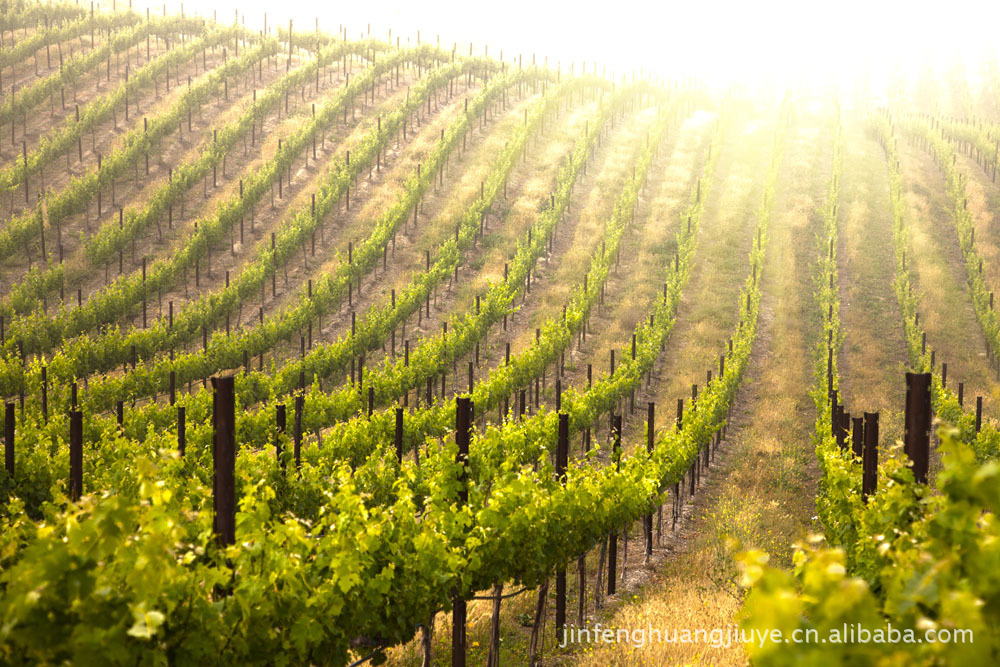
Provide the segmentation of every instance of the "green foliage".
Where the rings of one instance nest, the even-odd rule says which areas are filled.
[[[267,240],[261,242],[252,261],[228,289],[202,297],[175,316],[173,328],[165,321],[158,321],[148,329],[112,330],[104,334],[78,336],[51,356],[49,374],[64,381],[97,371],[107,370],[129,358],[132,344],[142,358],[181,344],[258,292],[264,281],[297,251],[321,219],[334,206],[356,174],[371,162],[410,113],[431,94],[473,63],[442,66],[427,75],[407,103],[383,118],[381,133],[373,129],[362,141],[350,165],[337,161],[317,193],[317,216],[313,218],[309,209],[297,211],[279,231],[273,252]],[[15,329],[26,350],[47,349],[68,333],[91,330],[100,323],[114,321],[131,312],[142,300],[144,294],[169,287],[239,223],[266,194],[291,163],[326,127],[333,124],[344,106],[367,89],[377,75],[410,58],[413,53],[400,50],[356,78],[285,141],[273,157],[244,182],[244,197],[235,195],[220,204],[214,215],[201,219],[197,229],[169,259],[156,262],[148,269],[146,283],[138,273],[129,274],[87,301],[85,308],[63,309],[57,317],[45,317],[41,311],[17,321],[7,345],[13,346]],[[262,350],[274,345],[277,333],[296,330],[309,309],[303,306],[293,324],[287,316],[247,335],[265,336],[269,342]],[[11,357],[0,369],[0,385],[10,394],[31,383]],[[210,159],[219,160],[223,154],[212,147],[212,158],[202,155],[202,163],[185,175],[190,184],[196,170],[210,169]],[[415,179],[407,189],[409,199],[415,197],[428,187],[433,174],[418,184]],[[236,340],[223,337],[218,346],[233,346]],[[323,292],[321,285],[312,302],[314,308]],[[376,239],[386,236],[386,227],[381,225]],[[161,370],[157,376],[161,383],[165,376]],[[147,205],[166,208],[155,201]],[[347,290],[339,281],[335,286]]]
[[[43,100],[66,86],[75,87],[82,76],[96,69],[111,56],[126,51],[142,39],[151,35],[170,36],[182,31],[188,34],[199,34],[204,32],[204,22],[200,20],[171,18],[139,23],[138,15],[129,13],[110,16],[99,14],[92,18],[84,19],[59,30],[47,31],[36,34],[36,38],[45,38],[40,46],[78,36],[93,28],[114,31],[111,37],[99,47],[61,63],[57,72],[34,81],[29,87],[23,89],[0,105],[0,124],[6,124],[22,117]],[[17,50],[27,45],[29,41],[19,42]],[[0,70],[4,66],[0,57]],[[5,51],[0,54],[5,55],[12,52]]]
[[[312,80],[318,68],[333,62],[347,53],[365,53],[377,46],[376,42],[338,42],[304,65],[288,73],[257,96],[256,104],[249,107],[237,120],[214,132],[212,140],[196,159],[177,166],[169,180],[153,190],[146,204],[123,210],[121,225],[105,224],[83,242],[92,267],[104,266],[154,224],[159,224],[193,187],[221,164],[223,160],[284,97],[288,92]],[[62,219],[86,206],[100,188],[106,188],[113,178],[120,176],[183,122],[186,115],[217,94],[224,81],[262,64],[264,59],[277,53],[278,43],[267,41],[238,59],[227,62],[184,93],[172,108],[152,119],[149,128],[132,129],[121,148],[104,158],[100,172],[94,171],[74,179],[60,194],[47,200],[50,226],[57,226]],[[85,332],[92,324],[133,312],[141,295],[125,278],[116,280],[112,289],[89,300],[84,309],[50,315],[37,311],[39,302],[48,294],[64,285],[68,279],[62,265],[50,261],[46,266],[30,271],[23,280],[12,286],[8,304],[0,308],[0,315],[35,314],[12,322],[11,335],[26,342],[29,350],[46,351],[69,336]],[[124,301],[118,292],[123,286],[130,301]]]
[[[26,175],[36,173],[46,165],[72,148],[85,132],[94,131],[115,113],[116,108],[123,105],[127,96],[133,99],[137,91],[148,88],[159,75],[192,59],[204,49],[227,42],[240,32],[236,27],[224,28],[215,28],[183,46],[177,47],[139,68],[110,92],[89,102],[81,111],[79,122],[73,117],[68,117],[61,128],[44,135],[35,149],[28,154],[26,166],[23,160],[0,169],[0,191],[12,191],[22,184]],[[9,221],[0,232],[0,258],[5,259],[20,251],[33,240],[39,229],[39,217],[27,215]]]
[[[468,506],[459,506],[455,444],[427,442],[421,449],[420,468],[380,450],[354,471],[310,445],[298,475],[285,475],[272,454],[242,450],[236,460],[240,508],[235,546],[220,548],[211,538],[209,447],[191,448],[183,461],[168,451],[169,436],[152,430],[145,440],[126,439],[110,428],[98,437],[95,454],[88,456],[88,488],[101,490],[62,510],[62,495],[41,507],[45,521],[28,522],[18,499],[6,506],[0,540],[0,647],[7,662],[176,662],[213,661],[293,664],[346,662],[351,638],[368,635],[392,644],[412,637],[415,626],[436,610],[447,608],[456,586],[466,596],[498,580],[534,584],[602,539],[608,532],[653,510],[665,488],[680,479],[723,421],[750,357],[759,307],[759,282],[749,277],[739,301],[742,319],[725,374],[713,381],[686,416],[683,430],[666,432],[651,455],[642,448],[616,466],[600,466],[588,458],[571,466],[564,485],[556,479],[549,457],[552,424],[536,420],[533,432],[514,424],[488,431],[473,440]],[[750,255],[754,266],[761,267],[780,154],[779,138],[758,217],[761,242]],[[72,634],[51,631],[55,627],[73,628]]]
[[[936,477],[936,490],[915,482],[906,457],[898,451],[880,463],[878,491],[863,500],[860,465],[847,450],[840,450],[830,432],[831,409],[827,395],[826,336],[818,343],[814,397],[818,411],[814,438],[821,471],[817,508],[830,549],[817,544],[796,545],[794,574],[767,566],[767,555],[758,551],[741,554],[745,585],[751,588],[740,615],[743,629],[778,629],[788,638],[794,630],[816,630],[820,639],[839,628],[856,627],[872,632],[892,627],[917,639],[911,642],[835,642],[747,644],[752,660],[760,665],[911,664],[989,664],[997,661],[999,645],[995,631],[1000,600],[1000,580],[992,576],[999,554],[996,547],[997,463],[992,460],[997,434],[988,426],[979,435],[952,392],[942,387],[937,372],[932,377],[932,404],[941,421],[959,426],[939,428],[942,469]],[[922,333],[915,320],[916,299],[904,257],[909,238],[891,119],[880,113],[872,117],[873,126],[887,153],[896,260],[895,287],[903,315],[911,362],[918,371],[930,370],[929,356],[920,352]],[[841,339],[836,288],[836,257],[826,249],[831,238],[836,248],[838,191],[842,146],[839,128],[834,149],[834,171],[824,212],[824,234],[820,239],[816,275],[818,304],[824,316],[824,335],[832,331],[837,350]],[[925,642],[926,630],[972,630],[974,641],[954,643]],[[833,383],[838,386],[835,365]]]
[[[937,476],[936,491],[914,483],[911,472],[893,458],[880,471],[888,480],[867,503],[856,501],[842,520],[857,521],[859,538],[838,548],[823,548],[817,545],[797,545],[794,574],[766,567],[766,555],[758,552],[742,555],[746,584],[753,586],[745,602],[741,621],[744,628],[778,628],[788,637],[794,629],[816,629],[822,639],[831,629],[859,626],[872,631],[890,626],[903,633],[909,631],[921,641],[910,643],[816,643],[747,645],[755,664],[770,665],[814,664],[818,665],[867,664],[990,664],[996,662],[1000,649],[994,629],[1000,620],[1000,579],[993,575],[998,564],[996,462],[977,463],[975,453],[958,439],[955,429],[940,429],[943,468]],[[946,643],[925,641],[927,629],[952,631],[964,628],[973,632],[971,641]]]

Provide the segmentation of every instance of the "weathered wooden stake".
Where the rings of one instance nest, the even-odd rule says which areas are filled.
[[[294,448],[294,456],[296,469],[301,468],[301,449],[303,432],[302,431],[302,420],[304,405],[304,397],[301,393],[295,396],[294,411],[294,424],[293,428]]]
[[[281,436],[286,432],[287,424],[287,413],[285,404],[281,403],[276,405],[276,417],[275,424],[276,428],[275,443],[275,448],[276,458],[281,464],[283,470],[285,469],[285,465],[282,459],[283,446]]]
[[[211,377],[213,389],[213,409],[214,447],[213,455],[214,473],[213,495],[214,519],[214,531],[221,545],[231,545],[235,543],[236,517],[235,480],[235,457],[236,453],[235,432],[235,398],[234,377]]]
[[[655,409],[655,402],[649,401],[647,411],[647,436],[646,441],[647,453],[652,454],[654,447]],[[653,515],[649,514],[644,517],[645,547],[645,562],[648,563],[652,555],[653,545]]]
[[[13,479],[15,472],[15,402],[7,402],[5,405],[5,443],[4,450],[5,468],[8,475]]]
[[[466,466],[468,462],[470,439],[470,430],[472,418],[471,409],[471,400],[467,397],[457,397],[456,402],[456,442],[458,449],[456,456],[456,463],[462,466],[459,472],[459,504],[464,506],[468,501],[468,494]],[[460,591],[456,591],[453,601],[452,619],[453,623],[452,636],[452,667],[466,667],[466,622],[467,604]]]
[[[83,488],[82,479],[82,412],[75,410],[69,412],[70,420],[70,470],[69,489],[70,501],[75,502],[81,498]]]
[[[864,441],[862,463],[862,497],[866,498],[877,490],[878,456],[878,427],[879,413],[866,413],[864,415]]]
[[[618,533],[617,529],[612,531],[609,536],[608,559],[608,571],[607,594],[612,595],[616,594],[617,571],[617,555]],[[622,419],[621,415],[612,415],[613,450],[612,457],[616,463],[616,467],[620,468],[621,437]]]
[[[863,437],[864,429],[862,417],[852,418],[852,455],[857,458],[862,457],[863,447]]]
[[[568,461],[569,435],[569,414],[559,413],[558,418],[558,435],[556,455],[555,473],[561,483],[565,484]],[[555,630],[557,641],[561,640],[563,630],[566,624],[566,592],[567,584],[565,566],[556,571],[556,607]]]
[[[398,406],[395,410],[395,422],[394,443],[398,462],[401,463],[403,455],[403,433],[404,435],[403,423],[404,409]]]
[[[906,399],[904,421],[904,451],[910,459],[916,483],[926,483],[929,459],[931,403],[930,389],[931,385],[931,373],[911,373],[907,372],[906,377]]]
[[[177,437],[178,443],[178,451],[181,456],[184,456],[186,452],[186,408],[182,406],[177,408],[177,415],[178,433]]]

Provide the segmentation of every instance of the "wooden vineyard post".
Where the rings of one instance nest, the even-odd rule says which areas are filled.
[[[981,429],[982,419],[982,403],[983,401],[982,396],[977,396],[976,403],[975,431],[975,432],[979,433]]]
[[[294,429],[293,433],[294,441],[294,457],[297,471],[301,466],[302,423],[302,418],[304,406],[304,397],[300,394],[295,397],[294,411]]]
[[[840,449],[846,449],[846,439],[848,434],[850,421],[850,413],[845,411],[845,406],[841,405],[835,405],[832,417],[834,420],[834,431],[837,444]]]
[[[852,418],[852,445],[851,452],[854,457],[859,458],[862,456],[863,446],[863,437],[864,429],[862,416],[856,418]]]
[[[69,490],[70,500],[74,502],[78,501],[82,494],[83,487],[82,466],[82,412],[74,410],[69,412],[70,420],[70,469]]]
[[[837,390],[832,390],[829,395],[829,398],[831,406],[831,437],[836,438],[840,417],[838,412],[839,408],[838,399],[838,394]]]
[[[584,433],[583,450],[585,454],[590,451],[591,441],[591,428],[589,424]],[[589,391],[592,387],[593,370],[592,364],[588,363],[587,366],[587,387]]]
[[[457,397],[456,402],[456,442],[458,449],[455,462],[461,466],[459,473],[459,501],[460,507],[466,505],[468,501],[466,466],[468,461],[470,441],[471,413],[471,400],[467,397]],[[466,667],[466,622],[467,604],[460,591],[456,590],[453,600],[452,619],[453,623],[452,636],[452,667]]]
[[[213,409],[214,443],[213,461],[214,466],[213,504],[215,513],[214,522],[214,531],[220,543],[224,546],[235,544],[235,515],[236,511],[235,484],[235,404],[234,377],[211,377],[214,394]]]
[[[616,594],[617,570],[617,553],[618,535],[617,530],[613,530],[609,536],[608,557],[608,572],[607,593],[609,596]],[[622,418],[621,415],[612,415],[613,447],[612,458],[616,464],[616,468],[620,469],[621,439]]]
[[[930,391],[931,373],[908,373],[906,375],[906,400],[904,422],[904,451],[910,459],[915,481],[926,484],[929,460],[931,401]]]
[[[403,435],[404,431],[403,424],[404,409],[398,406],[395,410],[395,420],[394,439],[395,449],[397,457],[397,461],[401,464],[403,455]]]
[[[180,456],[184,456],[186,452],[186,408],[182,406],[177,408],[177,415],[178,433],[177,437],[178,441],[178,451]]]
[[[569,436],[569,414],[559,413],[558,418],[558,435],[555,468],[555,473],[561,484],[565,485],[568,460]],[[557,642],[561,639],[563,630],[566,625],[566,592],[567,584],[565,566],[556,571],[556,608],[555,629]]]
[[[655,407],[655,402],[649,401],[647,411],[647,434],[646,443],[647,453],[652,454],[654,447]],[[650,513],[644,517],[645,549],[645,563],[648,563],[652,555],[653,545],[653,515]]]
[[[682,479],[674,484],[672,521],[672,530],[675,530],[677,521],[680,517],[682,506],[682,498],[681,496],[683,484],[683,475]],[[683,399],[678,397],[677,401],[676,424],[676,430],[679,431],[683,428]]]
[[[878,455],[878,427],[879,413],[865,413],[864,415],[864,435],[862,465],[863,474],[862,479],[862,497],[866,498],[877,490]]]
[[[4,450],[5,468],[8,475],[13,479],[15,472],[15,402],[7,402],[5,405],[5,439]]]
[[[276,404],[276,417],[275,424],[276,428],[275,447],[276,457],[284,471],[285,465],[282,456],[283,446],[281,437],[286,431],[287,422],[286,407],[283,403]]]

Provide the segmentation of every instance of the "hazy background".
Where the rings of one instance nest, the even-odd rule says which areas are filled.
[[[467,54],[470,40],[477,54],[488,44],[490,55],[510,59],[520,53],[529,61],[532,54],[568,69],[569,63],[595,62],[618,74],[646,71],[672,78],[694,75],[721,89],[735,83],[750,85],[854,85],[866,79],[876,95],[885,94],[893,76],[914,78],[921,72],[947,72],[962,62],[973,86],[981,80],[983,64],[994,59],[994,42],[1000,32],[1000,4],[967,1],[927,3],[894,1],[797,2],[790,0],[765,0],[751,3],[727,0],[675,3],[629,0],[595,3],[508,0],[501,2],[472,2],[456,0],[371,0],[367,2],[319,2],[308,0],[284,0],[278,3],[255,0],[170,0],[166,9],[211,17],[214,9],[220,22],[233,22],[236,10],[247,26],[261,29],[266,11],[270,28],[293,19],[297,28],[312,29],[318,17],[321,29],[335,32],[342,23],[353,38],[371,28],[372,34],[384,38],[389,32],[415,42],[418,29],[424,42],[440,39],[443,46],[458,42],[460,51]],[[161,12],[163,3],[134,0],[134,7],[142,12],[147,5]],[[129,0],[117,0],[119,7],[127,6]]]

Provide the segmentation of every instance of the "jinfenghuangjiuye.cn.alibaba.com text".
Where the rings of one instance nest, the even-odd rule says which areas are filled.
[[[644,628],[608,628],[598,623],[582,629],[571,625],[563,629],[559,646],[623,643],[639,649],[649,644],[703,644],[719,650],[740,644],[753,644],[762,648],[769,642],[777,644],[809,643],[816,644],[907,644],[934,643],[973,644],[974,638],[972,629],[931,628],[920,630],[894,628],[891,624],[874,629],[857,625],[848,624],[822,632],[815,629],[796,629],[788,634],[776,629],[746,629],[731,625],[720,628],[658,628],[650,625]]]

